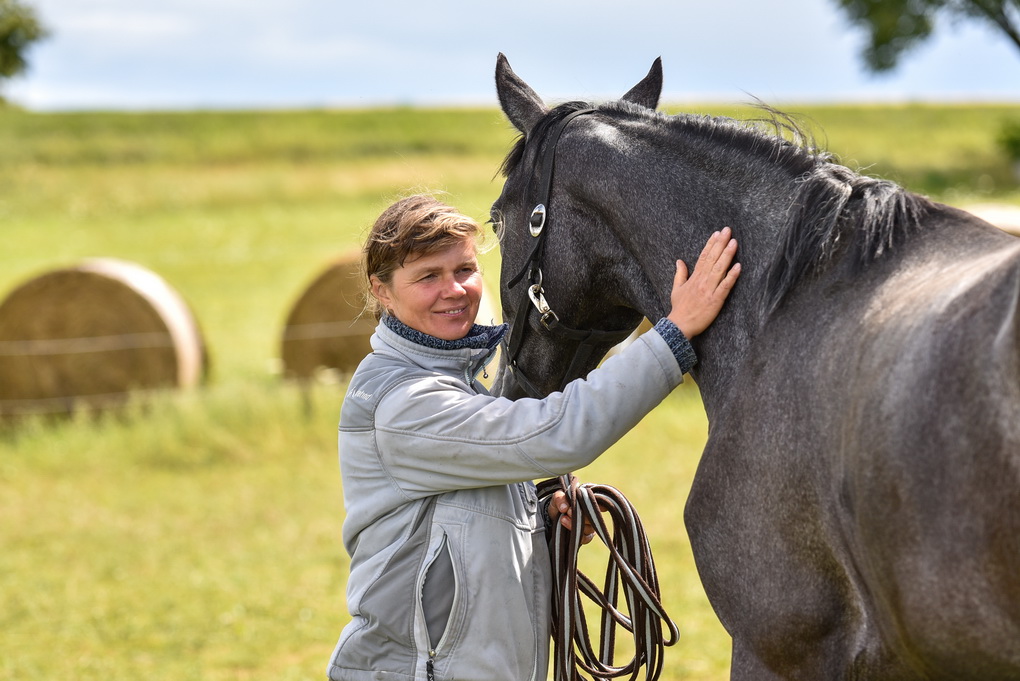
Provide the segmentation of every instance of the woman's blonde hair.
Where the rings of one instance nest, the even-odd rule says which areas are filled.
[[[476,221],[428,194],[420,194],[404,198],[392,204],[377,218],[362,248],[362,264],[365,280],[368,286],[367,305],[378,319],[383,311],[371,292],[371,277],[376,276],[384,285],[390,285],[393,273],[407,261],[444,250],[465,240],[478,238],[481,229]]]

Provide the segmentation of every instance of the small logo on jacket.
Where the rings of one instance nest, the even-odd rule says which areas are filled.
[[[348,397],[354,397],[363,400],[367,401],[372,399],[372,394],[367,393],[360,389],[351,389],[347,394]]]

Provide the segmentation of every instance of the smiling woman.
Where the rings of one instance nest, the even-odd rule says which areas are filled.
[[[473,242],[464,242],[434,254],[423,255],[406,264],[395,274],[390,284],[385,284],[377,277],[372,277],[372,288],[375,298],[385,305],[389,313],[400,319],[406,319],[411,326],[444,340],[455,340],[465,337],[475,319],[480,303],[482,291],[482,279]]]
[[[395,317],[414,329],[444,340],[458,340],[467,336],[477,316],[483,290],[483,285],[475,241],[478,225],[470,218],[428,196],[418,195],[398,201],[384,212],[376,222],[365,248],[366,269],[373,297],[387,314]]]
[[[547,531],[557,523],[571,530],[573,512],[562,489],[540,499],[533,479],[566,475],[590,463],[635,425],[680,383],[694,359],[683,328],[691,335],[705,328],[690,321],[714,319],[740,272],[732,263],[737,245],[726,229],[710,239],[691,279],[679,264],[671,293],[674,309],[648,332],[600,368],[542,399],[511,400],[490,394],[476,379],[493,357],[507,327],[474,324],[484,290],[476,255],[479,223],[430,196],[413,196],[394,203],[374,224],[364,249],[365,273],[381,320],[371,341],[373,350],[354,373],[341,409],[338,443],[346,514],[342,536],[351,560],[346,592],[351,620],[341,635],[329,667],[331,679],[370,681],[381,673],[403,678],[487,680],[501,678],[543,680],[547,671],[552,583]],[[580,543],[590,543],[594,528],[587,521],[578,530]]]

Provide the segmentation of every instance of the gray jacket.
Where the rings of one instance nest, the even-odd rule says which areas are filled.
[[[584,467],[622,436],[680,383],[694,356],[688,342],[665,320],[587,377],[546,398],[511,400],[491,395],[474,379],[494,353],[505,327],[475,327],[466,339],[450,343],[421,334],[388,317],[372,337],[373,351],[354,373],[340,413],[339,447],[346,516],[343,527],[344,545],[351,558],[346,600],[352,619],[342,632],[327,673],[335,681],[405,681],[430,679],[540,681],[547,675],[551,577],[544,519],[539,515],[534,479],[560,475]]]

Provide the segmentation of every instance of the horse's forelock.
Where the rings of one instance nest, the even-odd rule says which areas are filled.
[[[531,131],[519,134],[510,150],[500,166],[498,173],[507,178],[522,162],[527,145],[532,142],[539,145],[554,125],[568,115],[576,111],[587,108],[593,108],[592,104],[579,101],[573,101],[558,106],[551,110],[537,122]]]

